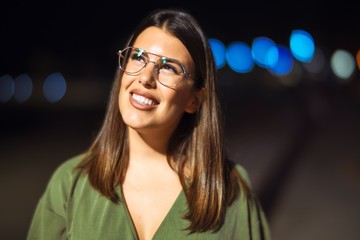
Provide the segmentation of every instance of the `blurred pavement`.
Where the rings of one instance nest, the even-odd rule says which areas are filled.
[[[226,118],[226,148],[230,157],[244,166],[248,171],[254,190],[258,195],[268,216],[274,240],[337,240],[341,239],[354,240],[360,239],[360,103],[343,93],[326,95],[298,92],[259,93],[253,96],[250,94],[241,96],[229,87],[223,86],[224,109]],[[1,107],[0,165],[0,186],[2,193],[0,204],[1,215],[0,224],[0,239],[9,240],[25,239],[32,215],[38,200],[55,168],[66,159],[86,149],[98,130],[104,115],[103,109],[67,110],[54,105],[54,108],[33,110],[24,106],[17,108]]]

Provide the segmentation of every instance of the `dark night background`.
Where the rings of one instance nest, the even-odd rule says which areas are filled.
[[[178,7],[187,10],[197,18],[209,37],[218,39],[228,44],[234,41],[243,41],[249,43],[257,36],[266,36],[283,45],[287,45],[290,32],[294,29],[304,29],[311,33],[317,45],[323,50],[328,62],[332,53],[337,49],[344,49],[355,55],[360,48],[360,4],[350,1],[307,1],[226,1],[216,2],[174,1],[125,1],[109,2],[71,1],[3,1],[0,6],[0,77],[9,73],[13,78],[26,72],[33,81],[33,94],[25,103],[18,103],[13,99],[0,105],[0,187],[1,191],[0,210],[0,239],[25,239],[35,206],[52,172],[64,160],[86,149],[96,134],[104,115],[108,94],[117,63],[116,51],[123,47],[134,26],[152,9],[167,7]],[[257,67],[250,73],[242,74],[234,73],[226,66],[218,71],[220,95],[224,108],[226,124],[225,129],[226,144],[229,156],[246,167],[254,188],[268,216],[275,240],[359,239],[360,235],[360,139],[360,76],[358,67],[350,82],[340,84],[330,71],[314,80],[303,74],[296,86],[283,85],[265,71]],[[61,72],[67,81],[67,92],[63,99],[55,103],[48,103],[41,93],[41,85],[46,76],[55,72]]]

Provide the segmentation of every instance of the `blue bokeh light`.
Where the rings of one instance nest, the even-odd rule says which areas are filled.
[[[15,83],[15,87],[14,98],[20,103],[24,102],[29,99],[32,93],[33,89],[33,84],[31,78],[26,74],[22,74],[17,77],[16,77],[14,81]]]
[[[10,100],[12,97],[14,93],[15,86],[14,81],[10,75],[8,74],[7,74],[0,77],[0,101],[4,103]]]
[[[315,51],[315,45],[313,37],[307,32],[303,30],[294,30],[291,32],[290,39],[290,50],[293,56],[298,60],[302,62],[310,62],[312,59],[314,55]]]
[[[226,58],[227,56],[227,62],[230,68],[234,71],[240,73],[246,73],[252,70],[254,66],[254,61],[252,57],[251,49],[246,43],[240,42],[233,42],[228,46],[227,51]]]
[[[279,55],[277,47],[274,41],[271,39],[267,37],[258,37],[253,40],[252,45],[252,55],[256,64],[264,68],[270,68],[274,66],[278,60],[278,55]]]
[[[269,69],[273,74],[278,75],[286,75],[290,73],[293,68],[294,64],[294,60],[292,57],[290,50],[283,46],[278,46],[278,59],[275,65],[273,66]]]
[[[60,73],[53,73],[46,78],[43,84],[43,93],[46,99],[51,103],[57,102],[58,101],[65,95],[66,91],[66,81],[62,74]]]
[[[210,38],[209,41],[210,46],[212,50],[215,60],[216,68],[219,69],[225,66],[226,62],[226,48],[224,44],[219,40],[214,38]]]

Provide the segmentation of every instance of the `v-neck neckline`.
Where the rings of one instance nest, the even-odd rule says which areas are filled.
[[[136,229],[135,224],[128,208],[124,195],[122,186],[119,186],[118,194],[119,194],[121,200],[121,204],[122,204],[128,220],[128,224],[129,224],[135,238],[137,240],[139,239],[138,233]],[[151,239],[154,239],[158,234],[161,230],[166,221],[176,209],[184,195],[185,194],[183,189],[181,189],[178,195],[172,205],[159,225]]]

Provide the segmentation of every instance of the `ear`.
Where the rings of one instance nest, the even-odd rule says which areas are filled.
[[[185,112],[190,113],[195,113],[199,108],[202,102],[203,97],[204,93],[204,88],[202,88],[198,90],[195,90],[192,97],[189,101],[185,109]]]

